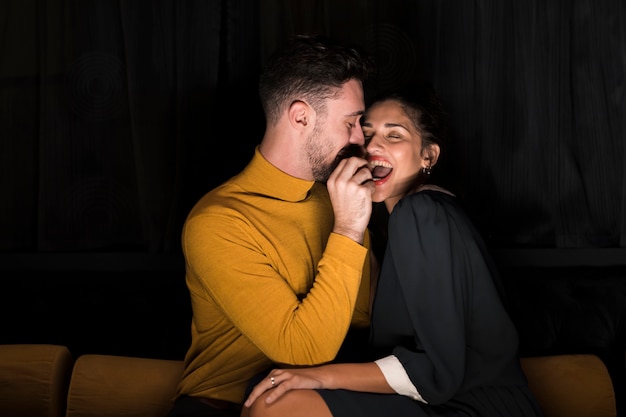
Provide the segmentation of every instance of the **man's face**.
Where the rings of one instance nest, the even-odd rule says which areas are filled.
[[[307,152],[314,179],[320,182],[326,182],[328,178],[341,159],[355,155],[362,156],[364,152],[364,138],[360,123],[360,119],[364,111],[364,96],[361,82],[356,80],[350,80],[341,87],[339,98],[327,101],[327,114],[317,119],[315,127],[307,142]]]

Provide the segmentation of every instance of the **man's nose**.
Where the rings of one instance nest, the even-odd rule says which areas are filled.
[[[350,143],[357,144],[363,146],[365,143],[363,132],[360,126],[356,126],[352,128],[352,133]]]

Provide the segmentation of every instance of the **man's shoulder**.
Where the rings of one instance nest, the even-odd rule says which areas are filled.
[[[243,201],[247,199],[246,194],[247,194],[237,182],[236,180],[232,179],[221,184],[207,192],[196,202],[190,212],[189,217],[194,217],[192,216],[236,208]]]

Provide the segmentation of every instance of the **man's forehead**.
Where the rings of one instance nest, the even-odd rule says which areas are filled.
[[[364,112],[364,97],[362,88],[360,83],[355,80],[352,80],[343,85],[341,94],[335,99],[330,101],[329,107],[333,109],[332,113],[345,118],[352,118],[361,116]]]

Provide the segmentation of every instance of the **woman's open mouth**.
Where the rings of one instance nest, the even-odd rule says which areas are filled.
[[[372,173],[373,179],[376,184],[382,184],[389,176],[393,170],[392,165],[388,162],[384,160],[378,159],[370,159],[369,162],[369,167]]]

